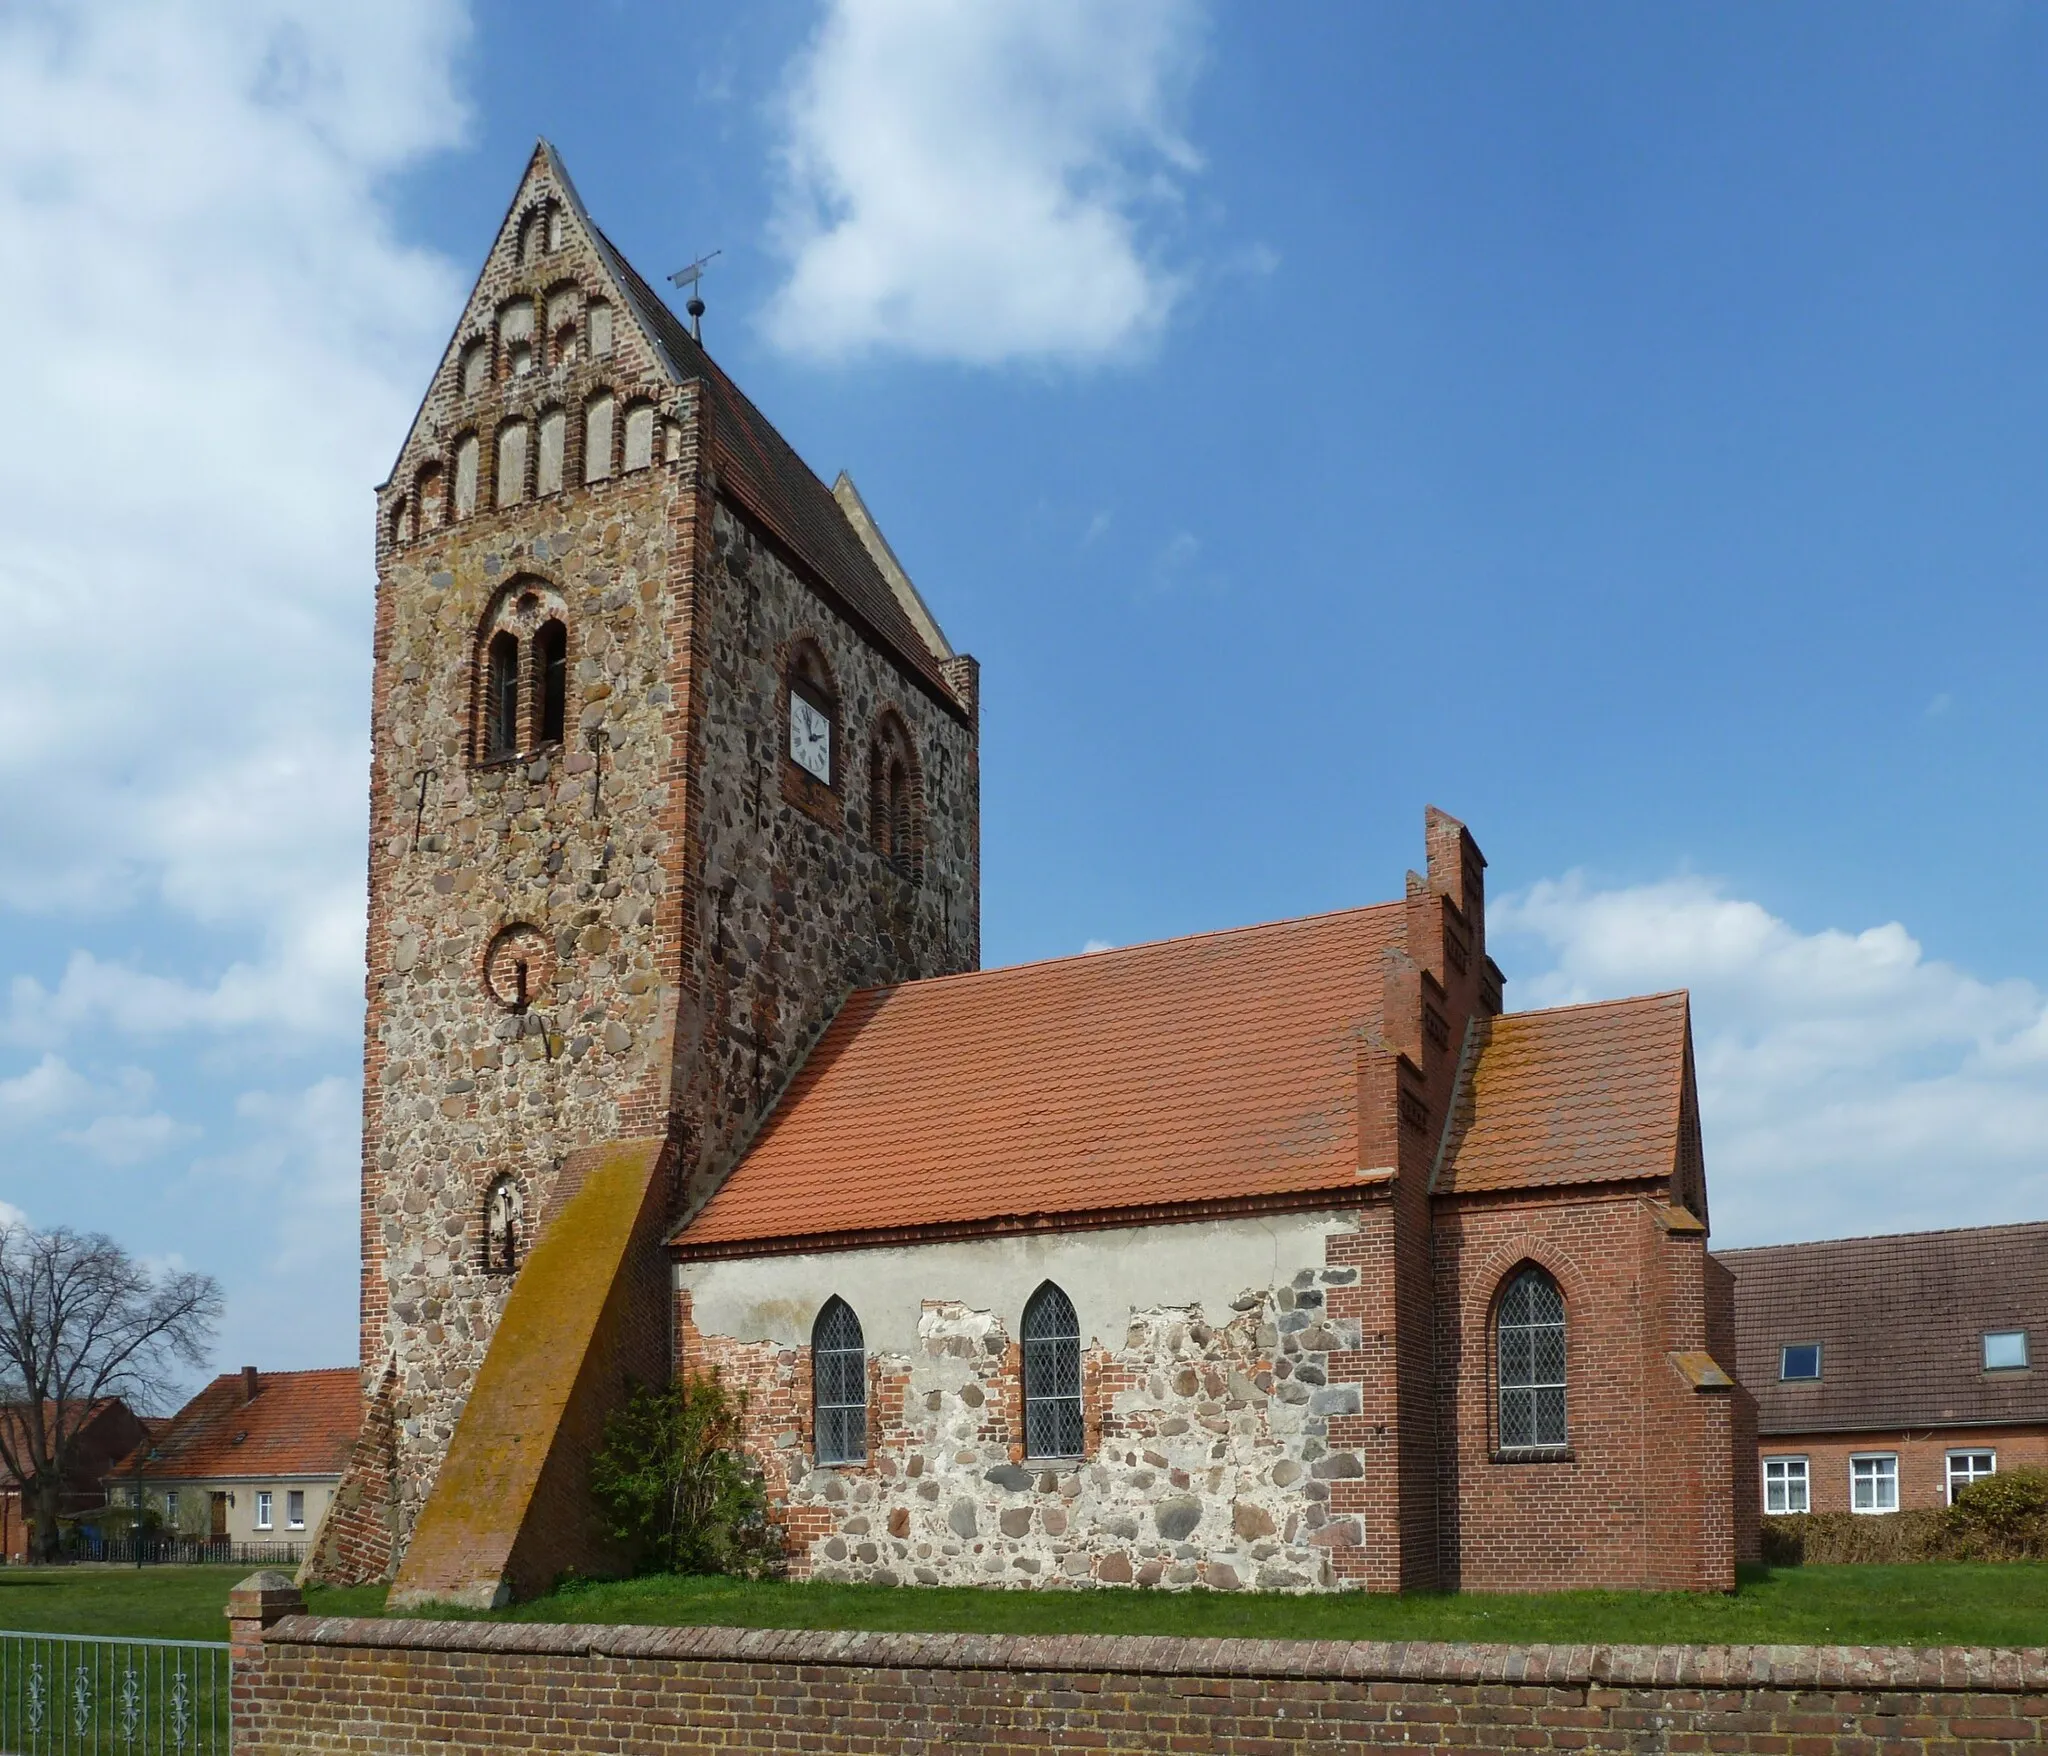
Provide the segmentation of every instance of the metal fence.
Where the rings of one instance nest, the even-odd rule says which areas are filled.
[[[0,1756],[228,1756],[230,1734],[229,1649],[226,1643],[135,1639],[0,1631]]]
[[[257,1543],[147,1536],[139,1539],[141,1554],[137,1557],[138,1539],[127,1537],[96,1538],[84,1544],[75,1559],[133,1565],[194,1565],[231,1564],[258,1567],[297,1568],[305,1558],[304,1543]]]

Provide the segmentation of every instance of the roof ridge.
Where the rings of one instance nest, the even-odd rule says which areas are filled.
[[[1620,996],[1597,1000],[1571,1002],[1557,1006],[1537,1008],[1516,1012],[1505,1012],[1495,1015],[1498,1020],[1526,1020],[1574,1012],[1585,1012],[1664,1001],[1689,999],[1689,989],[1683,987],[1644,994]]]
[[[2048,1220],[2006,1222],[1990,1225],[1931,1228],[1905,1232],[1853,1234],[1834,1238],[1812,1239],[1718,1249],[1712,1253],[1717,1257],[1760,1254],[1765,1252],[1814,1249],[1834,1245],[1907,1242],[1920,1239],[2019,1232],[2048,1232]]]
[[[942,985],[956,984],[1062,966],[1118,959],[1199,941],[1238,937],[1318,924],[1405,906],[1391,901],[1360,905],[1224,928],[1207,929],[1094,950],[1032,959],[980,969],[919,978],[852,990],[848,1002],[865,995],[886,994],[906,989],[926,990]]]

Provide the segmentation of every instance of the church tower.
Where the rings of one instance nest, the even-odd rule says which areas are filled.
[[[977,665],[952,649],[846,477],[828,490],[592,223],[551,146],[538,145],[378,504],[362,1223],[361,1362],[372,1411],[314,1563],[326,1579],[399,1575],[400,1596],[498,1598],[600,1557],[581,1494],[590,1444],[626,1376],[665,1377],[670,1357],[661,1235],[713,1190],[851,988],[976,968],[978,957]]]

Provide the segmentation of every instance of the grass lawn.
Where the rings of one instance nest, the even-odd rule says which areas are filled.
[[[1533,1596],[1421,1595],[1400,1598],[1151,1592],[1132,1589],[1046,1592],[736,1583],[724,1580],[659,1578],[572,1586],[491,1618],[513,1620],[1047,1633],[1096,1632],[1321,1639],[1434,1639],[1497,1642],[1687,1642],[2024,1646],[2048,1643],[2048,1564],[1833,1566],[1746,1570],[1740,1590],[1726,1597],[1586,1592]],[[220,1639],[226,1593],[247,1568],[0,1570],[0,1628]],[[319,1614],[378,1615],[382,1588],[313,1592],[308,1608]]]

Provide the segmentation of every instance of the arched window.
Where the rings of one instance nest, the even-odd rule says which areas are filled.
[[[592,397],[585,408],[584,477],[587,484],[607,479],[612,473],[612,446],[614,419],[614,400],[609,391],[603,391]]]
[[[1503,1452],[1562,1449],[1566,1444],[1566,1338],[1564,1301],[1556,1281],[1542,1269],[1530,1264],[1515,1274],[1501,1298],[1497,1322],[1498,1349],[1499,1445]]]
[[[392,503],[388,524],[389,540],[395,546],[408,540],[410,532],[409,518],[410,504],[402,494]]]
[[[506,425],[499,433],[496,462],[495,500],[498,507],[512,506],[525,498],[529,430],[525,421],[514,421]]]
[[[839,761],[838,702],[832,676],[820,649],[810,640],[801,640],[791,652],[786,675],[788,738],[786,749],[790,761],[812,779],[828,787],[836,783]]]
[[[534,369],[535,310],[531,298],[521,297],[508,301],[501,309],[498,320],[500,344],[504,352],[506,374],[515,377],[527,375]]]
[[[454,490],[454,516],[459,519],[468,517],[475,512],[479,474],[479,440],[473,432],[464,436],[457,442]]]
[[[1040,1286],[1025,1307],[1022,1329],[1023,1390],[1026,1453],[1033,1457],[1078,1457],[1083,1453],[1085,1433],[1081,1399],[1080,1342],[1077,1316],[1069,1298],[1058,1286],[1048,1281]]]
[[[623,469],[629,472],[650,467],[653,461],[654,409],[650,404],[638,403],[628,409],[624,420]]]
[[[444,472],[438,464],[429,463],[420,470],[416,479],[415,498],[418,510],[417,529],[421,534],[441,527],[445,520],[446,506],[446,481]]]
[[[518,698],[519,642],[510,631],[500,631],[490,640],[487,663],[484,753],[486,760],[495,760],[515,755],[519,749]]]
[[[487,342],[479,340],[469,343],[462,351],[460,367],[460,387],[464,396],[478,394],[487,387],[490,377],[490,348]]]
[[[900,874],[914,879],[919,874],[922,844],[919,771],[910,733],[894,709],[884,711],[877,726],[872,757],[869,805],[870,834],[879,851]]]
[[[813,1400],[817,1458],[820,1463],[856,1463],[866,1458],[867,1400],[866,1367],[863,1331],[856,1315],[844,1300],[835,1296],[826,1303],[815,1322],[812,1338]]]
[[[611,353],[613,344],[613,316],[609,302],[594,299],[589,305],[588,314],[590,352],[595,357],[602,357]]]
[[[567,635],[564,623],[550,619],[539,628],[534,640],[534,696],[539,743],[559,743],[563,740],[566,703],[566,661]]]
[[[577,323],[580,293],[574,286],[568,286],[549,292],[546,307],[546,324],[549,340],[549,365],[558,370],[572,362],[576,355]]]
[[[492,1182],[485,1198],[484,1267],[487,1273],[511,1273],[517,1268],[522,1241],[523,1198],[515,1180],[509,1175],[502,1175]]]
[[[560,408],[544,411],[539,424],[539,440],[536,479],[536,493],[543,496],[559,492],[563,485],[566,442],[566,416]]]

